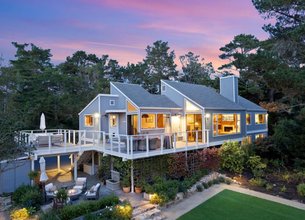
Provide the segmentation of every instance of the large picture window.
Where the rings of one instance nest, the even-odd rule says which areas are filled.
[[[91,115],[85,115],[85,126],[88,127],[92,127],[93,125],[93,116]]]
[[[255,114],[255,124],[265,124],[266,122],[266,114]]]
[[[227,135],[240,133],[240,114],[213,114],[213,132],[214,136]]]
[[[156,115],[154,114],[142,114],[142,116],[141,125],[142,129],[151,129],[156,128],[156,118],[155,120]]]

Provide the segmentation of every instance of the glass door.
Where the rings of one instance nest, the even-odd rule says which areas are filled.
[[[200,131],[198,133],[198,141],[202,142],[202,114],[186,114],[186,129],[188,132],[187,136],[187,140],[190,142],[195,142],[196,140],[196,131]]]

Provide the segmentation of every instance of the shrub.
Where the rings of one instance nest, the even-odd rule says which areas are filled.
[[[59,189],[57,193],[56,194],[56,198],[62,200],[62,201],[66,201],[68,197],[67,191],[64,189]]]
[[[123,203],[125,204],[120,204],[115,206],[113,213],[113,219],[122,220],[126,220],[124,219],[128,220],[132,218],[132,215],[133,209],[130,203]]]
[[[42,204],[43,200],[42,194],[37,186],[23,185],[22,185],[16,189],[12,196],[12,199],[16,205],[17,205],[28,208],[31,207],[35,207],[37,211],[38,210],[40,209],[40,205]]]
[[[218,180],[220,183],[224,183],[225,182],[225,178],[223,176],[220,176],[219,178],[218,176]]]
[[[198,192],[202,192],[203,190],[203,188],[201,184],[198,184],[197,186],[196,184],[196,188]]]
[[[53,211],[49,211],[51,212],[44,213],[42,212],[39,216],[39,220],[58,220],[58,218],[55,212]]]
[[[266,169],[267,165],[261,161],[261,157],[259,156],[250,156],[247,162],[248,167],[250,168],[252,172],[255,177],[259,177],[263,176],[264,172],[264,169]]]
[[[151,196],[150,201],[150,203],[154,204],[158,204],[162,206],[162,205],[166,203],[165,200],[166,202],[166,197],[165,199],[163,195],[159,195],[155,193]]]
[[[33,180],[38,177],[39,173],[38,171],[30,171],[28,174],[29,179]]]
[[[286,193],[287,189],[285,185],[283,185],[280,190],[280,192],[284,193],[285,191]]]
[[[250,185],[255,186],[262,187],[266,185],[266,181],[264,179],[260,178],[253,178],[249,180]]]
[[[269,191],[273,189],[273,185],[269,183],[267,183],[266,186],[266,190]]]
[[[298,185],[297,188],[297,192],[299,196],[304,197],[305,197],[305,183],[302,183]]]
[[[213,181],[211,180],[207,182],[207,183],[210,188],[213,184]]]
[[[27,220],[29,218],[29,214],[27,209],[26,208],[22,208],[22,209],[15,210],[11,212],[10,216],[12,220]]]
[[[108,197],[103,197],[102,199],[95,201],[88,201],[82,202],[76,205],[69,205],[62,208],[59,213],[59,216],[61,220],[68,220],[73,219],[78,217],[98,210],[103,209],[107,206],[111,206],[115,205],[119,203],[119,198],[115,196],[106,196]]]
[[[225,183],[228,185],[230,185],[232,182],[230,178],[225,178]]]
[[[212,181],[213,184],[219,184],[220,183],[218,178],[214,179]]]
[[[209,185],[205,182],[203,182],[202,185],[204,188],[205,189],[209,188]]]
[[[238,142],[225,142],[220,149],[221,167],[230,171],[231,172],[241,174],[244,168],[244,161],[245,155]]]
[[[208,148],[203,150],[203,156],[205,157],[205,161],[203,163],[203,167],[209,170],[216,171],[218,171],[220,166],[220,157],[218,148]]]

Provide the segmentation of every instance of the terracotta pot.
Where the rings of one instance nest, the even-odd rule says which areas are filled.
[[[123,192],[128,193],[130,192],[130,187],[123,187]]]
[[[142,187],[135,187],[135,192],[139,194],[142,193]]]

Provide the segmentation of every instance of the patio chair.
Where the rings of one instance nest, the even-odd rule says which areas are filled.
[[[73,188],[76,189],[81,189],[79,190],[84,191],[87,187],[87,178],[85,177],[79,177],[81,178],[77,178],[75,185]]]
[[[58,144],[63,142],[63,135],[61,134],[53,134],[51,137],[51,143],[54,144]]]
[[[98,184],[94,185],[89,189],[91,190],[87,190],[85,194],[86,199],[89,200],[89,199],[96,200],[99,198],[99,193],[101,184],[100,183],[96,183]]]
[[[53,183],[48,183],[50,184],[45,185],[45,189],[46,197],[47,201],[49,199],[53,199],[55,196],[54,192],[58,189],[55,187],[57,186],[53,185]]]
[[[38,136],[36,139],[37,146],[48,146],[49,144],[49,137],[47,136]]]

